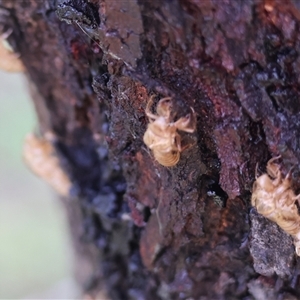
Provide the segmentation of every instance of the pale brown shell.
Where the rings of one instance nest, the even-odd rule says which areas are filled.
[[[23,149],[23,157],[26,163],[33,172],[48,183],[51,186],[62,196],[68,196],[71,186],[71,182],[68,176],[61,167],[59,159],[56,155],[54,147],[50,141],[44,138],[39,138],[31,133],[26,136]]]
[[[180,158],[180,152],[178,151],[173,151],[166,153],[162,153],[159,151],[157,151],[153,150],[153,154],[156,160],[162,165],[166,167],[171,167],[177,164]]]
[[[172,106],[171,98],[164,98],[159,101],[156,110],[157,114],[153,114],[151,111],[151,107],[153,103],[153,97],[150,97],[145,111],[149,121],[146,131],[143,138],[144,143],[151,149],[156,160],[162,165],[166,167],[171,167],[177,164],[180,158],[180,154],[183,150],[181,143],[181,137],[177,130],[191,133],[195,131],[196,125],[195,111],[191,107],[191,113],[184,117],[179,118],[178,120],[174,121],[174,115],[171,110]]]
[[[293,236],[297,255],[300,256],[300,218],[297,207],[295,203],[296,200],[300,201],[300,195],[296,196],[294,192],[291,188],[290,173],[284,178],[283,178],[278,166],[272,162],[278,158],[273,158],[268,162],[267,169],[267,174],[264,174],[257,178],[253,186],[253,191],[251,201],[252,205],[256,208],[259,213],[270,220],[274,222],[287,233]],[[273,180],[270,176],[274,178]]]
[[[6,40],[1,38],[0,39],[0,69],[5,71],[8,72],[23,72],[24,70],[24,66],[18,55],[10,50],[6,45]]]

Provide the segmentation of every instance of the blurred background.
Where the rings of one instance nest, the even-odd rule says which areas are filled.
[[[4,73],[0,71],[0,299],[77,299],[78,292],[71,276],[72,268],[72,257],[67,225],[62,207],[54,192],[41,180],[33,175],[26,167],[21,156],[23,139],[26,134],[34,130],[37,125],[33,106],[26,88],[26,84],[23,74]]]

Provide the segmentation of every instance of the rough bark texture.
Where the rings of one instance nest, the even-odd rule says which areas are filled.
[[[13,30],[8,40],[19,54],[35,87],[34,99],[42,133],[51,130],[57,137],[56,147],[62,162],[74,184],[67,206],[77,252],[86,268],[78,273],[84,291],[95,295],[103,283],[113,299],[300,299],[299,270],[291,238],[274,224],[259,215],[250,206],[251,187],[255,178],[256,163],[263,169],[268,159],[278,154],[282,156],[282,169],[284,173],[295,165],[293,180],[295,189],[300,188],[299,172],[300,152],[300,47],[300,4],[296,0],[276,1],[233,1],[209,0],[138,1],[80,0],[10,1],[0,0],[2,31]],[[197,131],[193,134],[183,134],[184,142],[193,145],[182,153],[180,162],[172,168],[165,168],[156,162],[142,140],[148,122],[144,109],[151,94],[157,94],[156,100],[168,96],[173,98],[177,117],[185,116],[192,106],[197,114]]]

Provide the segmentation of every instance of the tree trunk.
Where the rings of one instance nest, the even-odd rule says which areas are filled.
[[[72,230],[75,250],[78,256],[77,276],[85,294],[95,297],[104,286],[112,299],[300,299],[299,266],[291,237],[270,221],[251,208],[250,199],[257,164],[264,170],[267,160],[281,154],[281,170],[285,174],[294,166],[293,186],[296,192],[300,187],[299,171],[300,153],[300,99],[299,95],[300,61],[300,4],[296,0],[234,1],[206,0],[138,1],[80,0],[8,1],[0,0],[1,32],[13,31],[7,39],[21,58],[31,82],[41,135],[51,132],[61,166],[72,182],[72,188],[65,202]],[[181,154],[180,161],[174,167],[165,167],[159,164],[142,140],[149,121],[144,111],[151,95],[155,95],[155,102],[164,97],[172,97],[173,111],[179,120],[195,110],[197,124],[195,133],[180,133],[185,150]]]

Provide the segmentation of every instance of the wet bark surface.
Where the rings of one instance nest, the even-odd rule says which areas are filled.
[[[293,182],[296,192],[300,187],[299,172],[300,150],[300,103],[299,92],[300,64],[300,4],[296,1],[201,1],[194,0],[160,1],[86,1],[80,0],[10,1],[0,0],[0,23],[2,32],[12,31],[8,39],[13,48],[20,54],[30,80],[34,83],[33,96],[42,135],[50,130],[57,136],[55,145],[63,167],[68,173],[74,185],[67,205],[73,230],[74,246],[86,267],[78,276],[85,292],[95,295],[103,284],[112,299],[295,299],[300,298],[299,269],[291,238],[277,226],[258,214],[250,205],[251,189],[255,176],[256,163],[264,173],[266,163],[272,156],[281,155],[281,165],[284,175],[294,165]],[[170,169],[158,164],[143,142],[143,137],[148,121],[144,111],[149,97],[154,94],[156,101],[169,95],[173,100],[174,112],[178,118],[188,115],[192,106],[197,116],[197,129],[193,134],[182,133],[183,143],[190,146],[182,154],[178,164]]]

